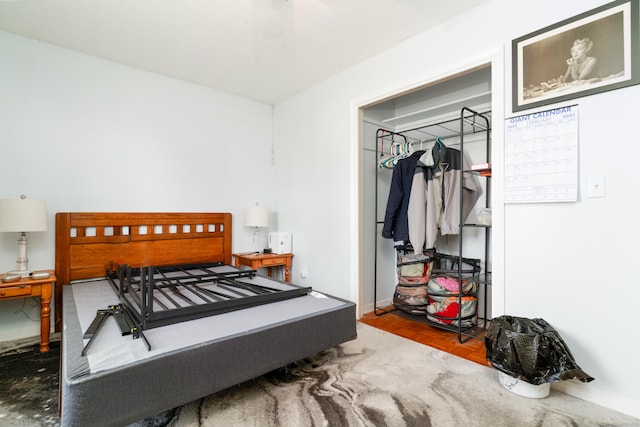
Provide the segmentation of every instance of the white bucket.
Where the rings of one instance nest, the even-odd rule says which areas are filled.
[[[501,385],[506,389],[518,395],[529,398],[544,398],[548,396],[550,392],[550,383],[544,383],[539,385],[535,385],[518,379],[499,371],[498,378]]]

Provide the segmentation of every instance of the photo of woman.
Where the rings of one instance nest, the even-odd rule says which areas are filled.
[[[637,42],[632,35],[638,33],[637,3],[626,1],[619,1],[583,14],[577,17],[517,39],[513,41],[513,107],[515,111],[569,99],[639,83],[638,68]]]
[[[570,51],[571,57],[565,61],[567,62],[568,68],[565,74],[559,78],[560,83],[583,80],[582,81],[593,78],[599,78],[597,67],[597,58],[590,56],[593,46],[593,42],[587,38],[583,38],[581,39],[576,39],[573,44]]]

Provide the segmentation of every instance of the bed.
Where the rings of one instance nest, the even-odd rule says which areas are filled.
[[[142,338],[135,334],[123,335],[115,316],[107,316],[97,333],[90,339],[84,336],[100,312],[118,306],[122,300],[107,273],[124,266],[138,272],[150,266],[187,271],[204,269],[214,277],[233,275],[246,271],[231,266],[232,218],[230,213],[56,213],[56,324],[61,330],[60,412],[62,426],[101,425],[122,426],[157,414],[240,383],[355,338],[356,334],[355,303],[257,274],[239,279],[256,288],[284,291],[286,297],[229,308],[220,309],[215,298],[212,312],[189,317],[152,324],[140,330]]]

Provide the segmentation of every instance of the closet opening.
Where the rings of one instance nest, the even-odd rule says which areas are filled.
[[[470,227],[480,215],[490,215],[491,201],[490,167],[482,176],[473,176],[478,184],[478,197],[469,206],[462,204],[469,212],[464,220],[454,221],[460,228],[460,233],[454,235],[450,230],[442,234],[440,227],[433,247],[413,248],[410,241],[396,241],[395,237],[383,236],[383,228],[389,225],[387,209],[391,201],[392,183],[396,162],[417,152],[430,153],[438,144],[453,152],[460,152],[468,170],[472,164],[490,163],[491,149],[492,87],[492,67],[488,63],[376,102],[361,109],[361,230],[360,249],[361,275],[359,295],[360,315],[386,316],[391,311],[417,323],[419,327],[430,328],[435,327],[457,335],[461,343],[478,334],[474,325],[469,324],[468,331],[462,326],[472,318],[482,327],[491,316],[491,290],[490,281],[492,246],[490,226]],[[479,282],[472,298],[456,293],[450,295],[461,307],[469,301],[473,306],[473,311],[459,309],[454,320],[447,314],[440,316],[433,304],[438,303],[443,307],[443,298],[430,298],[427,283],[423,285],[425,295],[416,287],[409,288],[424,305],[416,302],[417,310],[399,310],[398,285],[404,284],[401,273],[405,264],[400,261],[401,255],[428,256],[437,253],[433,259],[444,265],[446,259],[453,258],[453,264],[445,267],[460,272],[469,267],[472,275],[459,281],[459,285],[474,280]],[[434,320],[446,326],[434,325]]]

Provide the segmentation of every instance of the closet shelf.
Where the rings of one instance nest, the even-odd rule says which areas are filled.
[[[492,175],[491,169],[487,169],[489,170],[466,170],[463,172],[477,175],[483,177],[491,177]]]

